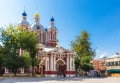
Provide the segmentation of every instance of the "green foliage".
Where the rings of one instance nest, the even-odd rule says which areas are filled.
[[[22,60],[23,58],[23,60],[21,64],[25,64],[22,66],[27,68],[30,67],[32,63],[31,64],[32,60],[29,54],[29,52],[25,51],[24,51],[21,57]]]
[[[5,64],[3,65],[9,69],[9,70],[15,74],[16,74],[18,68],[24,67],[23,66],[22,61],[24,60],[19,56],[9,55],[5,55],[4,58]]]
[[[33,66],[37,66],[39,63],[40,62],[38,58],[36,58],[36,57],[32,59],[32,64]]]
[[[29,30],[24,30],[23,32],[23,27],[19,27],[20,32],[21,31],[18,35],[18,40],[20,43],[20,48],[22,48],[29,52],[29,54],[31,58],[32,74],[33,76],[34,74],[34,66],[38,65],[39,62],[37,58],[36,59],[36,54],[38,51],[37,45],[38,43],[38,37],[36,32],[32,32]]]
[[[2,67],[2,62],[3,64],[2,59],[3,55],[2,54],[2,48],[0,46],[0,70]]]
[[[84,63],[81,65],[81,69],[87,72],[88,71],[91,69],[93,69],[93,68],[92,64],[88,63]]]
[[[80,59],[78,55],[75,55],[74,64],[75,62],[75,68],[77,69],[80,65]]]
[[[72,50],[76,52],[76,54],[80,56],[80,58],[85,55],[86,56],[94,56],[94,52],[91,47],[91,43],[89,42],[89,38],[90,36],[88,32],[84,30],[85,31],[81,31],[83,32],[79,35],[81,36],[77,36],[76,40],[71,42]]]
[[[81,65],[81,67],[85,72],[87,68],[88,70],[87,71],[91,70],[89,69],[92,68],[90,64],[90,62],[93,58],[95,55],[95,50],[92,50],[90,41],[89,40],[90,35],[89,34],[87,31],[83,30],[80,35],[81,36],[77,36],[76,40],[71,42],[71,46],[73,51],[79,56],[77,57],[75,57],[75,64],[78,65],[78,63],[80,67]],[[78,58],[80,59],[77,59]]]
[[[29,30],[25,30],[23,27],[10,25],[11,26],[8,26],[6,30],[2,30],[1,36],[0,39],[3,45],[4,49],[3,53],[2,53],[4,56],[3,61],[5,62],[3,63],[4,67],[8,67],[15,75],[16,73],[18,68],[27,67],[31,66],[30,65],[34,66],[38,64],[38,60],[36,58],[36,54],[38,49],[37,48],[38,39],[37,38],[37,34],[36,32],[32,32]],[[19,52],[20,48],[21,48],[27,51],[28,52],[22,55],[24,56],[19,56]]]
[[[92,58],[91,56],[83,56],[81,59],[81,63],[91,63],[89,62],[93,59]]]
[[[0,75],[4,74],[3,73],[3,56],[1,51],[1,47],[0,50]]]
[[[26,31],[21,31],[18,35],[18,40],[20,43],[20,47],[23,48],[29,52],[30,52],[31,55],[31,51],[33,54],[36,54],[37,50],[36,48],[38,47],[36,46],[38,42],[37,33],[36,32],[32,32],[29,30],[24,30]],[[24,27],[20,27],[18,28],[22,28]],[[33,53],[34,52],[36,53]]]

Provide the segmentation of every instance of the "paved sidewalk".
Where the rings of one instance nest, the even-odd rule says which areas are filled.
[[[27,77],[14,77],[12,78],[8,78],[1,80],[0,79],[0,83],[120,83],[120,78],[115,78],[111,77],[105,78],[69,78],[65,77],[67,78],[59,77],[55,78],[57,77],[47,77],[41,78]]]

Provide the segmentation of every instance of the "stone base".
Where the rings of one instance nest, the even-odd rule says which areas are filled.
[[[58,75],[51,75],[45,74],[45,77],[56,77]]]
[[[6,73],[8,74],[3,74],[3,76],[6,76],[11,77],[15,75],[12,73]],[[17,73],[16,76],[29,76],[29,74],[23,74],[25,73],[21,74]]]
[[[45,77],[56,77],[60,75],[53,75],[45,74]],[[66,77],[75,77],[75,74],[66,74]],[[63,76],[62,74],[61,76]]]
[[[66,74],[66,77],[75,77],[75,74]]]

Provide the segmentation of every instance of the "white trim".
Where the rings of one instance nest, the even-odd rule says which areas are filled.
[[[74,74],[66,74],[66,77],[74,77],[76,75]]]
[[[45,74],[45,77],[56,77],[58,75],[49,75]]]
[[[64,65],[66,64],[64,60],[63,59],[59,59],[56,61],[56,65],[58,61],[63,61]]]

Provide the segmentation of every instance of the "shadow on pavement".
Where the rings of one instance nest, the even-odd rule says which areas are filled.
[[[10,77],[12,78],[8,78],[0,79],[0,83],[19,83],[28,82],[26,83],[32,82],[36,82],[49,81],[82,81],[86,79],[92,79],[90,78],[95,79],[105,79],[102,77],[103,78],[99,78],[85,77],[40,77],[42,78],[34,77]]]

